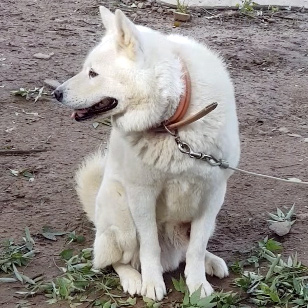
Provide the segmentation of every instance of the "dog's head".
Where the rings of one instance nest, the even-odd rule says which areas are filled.
[[[170,76],[168,68],[173,66],[168,58],[168,52],[165,51],[165,59],[160,59],[158,50],[164,48],[164,44],[168,44],[164,36],[157,32],[144,27],[136,26],[126,17],[122,11],[118,10],[114,14],[104,7],[100,7],[100,12],[106,32],[102,40],[89,54],[81,71],[76,75],[59,86],[54,92],[56,99],[65,105],[74,109],[72,117],[79,121],[87,119],[95,115],[106,116],[112,116],[116,125],[126,131],[140,131],[159,124],[163,117],[168,115],[168,103],[173,97],[177,100],[181,93],[180,74],[176,77]],[[176,59],[174,66],[180,70],[180,65]],[[173,59],[177,58],[172,54]]]

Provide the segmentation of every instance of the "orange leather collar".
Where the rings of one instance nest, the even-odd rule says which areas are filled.
[[[158,127],[154,128],[154,132],[168,132],[176,130],[179,128],[192,123],[198,120],[206,115],[212,111],[217,107],[217,103],[213,103],[207,106],[197,113],[185,119],[183,119],[187,111],[190,104],[191,96],[191,81],[188,69],[183,61],[181,61],[183,69],[183,77],[185,88],[185,93],[181,96],[180,101],[178,107],[176,111],[172,117],[165,121]]]
[[[183,72],[183,76],[185,88],[185,93],[181,96],[180,101],[178,107],[174,115],[166,121],[163,123],[169,130],[172,125],[173,125],[173,127],[184,118],[190,104],[191,94],[191,81],[189,73],[185,64],[181,61],[182,62]]]

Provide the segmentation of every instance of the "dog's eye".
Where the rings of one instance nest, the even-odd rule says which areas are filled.
[[[89,73],[89,77],[92,78],[96,77],[97,75],[98,77],[98,73],[97,73],[92,69],[90,69]]]

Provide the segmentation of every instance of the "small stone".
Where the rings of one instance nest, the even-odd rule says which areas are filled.
[[[45,84],[53,89],[56,89],[60,84],[60,82],[56,80],[50,79],[45,79],[44,82]]]
[[[288,133],[290,134],[286,134],[291,137],[301,138],[302,136],[298,134]]]
[[[164,13],[162,12],[164,11],[161,7],[157,9],[157,12],[160,13]]]
[[[282,236],[283,236],[289,233],[291,229],[292,225],[293,224],[289,221],[281,221],[283,222],[278,222],[272,223],[269,227],[269,229],[276,233],[277,235]]]
[[[64,23],[69,21],[66,19],[55,19],[54,22],[60,23]]]
[[[308,138],[305,138],[304,141],[306,143],[308,143]]]
[[[145,8],[145,4],[141,2],[142,3],[138,3],[137,7],[140,9],[141,9]]]
[[[270,18],[266,20],[268,23],[275,23],[276,22],[275,19],[271,18]]]
[[[284,127],[280,127],[278,130],[279,132],[284,133],[289,133],[290,132],[288,128]]]
[[[54,54],[53,52],[48,54],[41,53],[37,53],[33,55],[34,58],[41,59],[50,59]]]
[[[146,8],[151,8],[152,7],[152,3],[150,2],[146,2],[145,5]]]
[[[133,13],[131,16],[132,19],[136,19],[138,15],[136,14],[138,13]]]

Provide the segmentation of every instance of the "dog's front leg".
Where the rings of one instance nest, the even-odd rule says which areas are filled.
[[[159,192],[158,188],[142,186],[130,186],[127,190],[129,205],[136,227],[138,233],[140,246],[140,258],[142,278],[142,287],[141,294],[154,300],[161,300],[166,293],[166,289],[162,274],[163,270],[161,264],[160,257],[161,251],[158,239],[158,234],[156,220],[156,200]]]
[[[218,187],[208,190],[204,200],[205,202],[201,206],[201,215],[193,219],[191,226],[190,240],[186,255],[186,264],[185,271],[186,283],[191,294],[201,286],[201,296],[204,297],[209,295],[213,292],[213,288],[207,280],[205,274],[205,259],[207,251],[206,250],[208,241],[214,230],[216,217],[223,203],[226,190],[226,184],[219,183]]]

